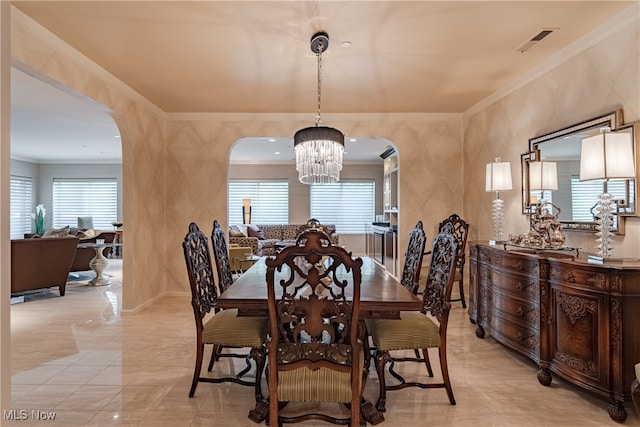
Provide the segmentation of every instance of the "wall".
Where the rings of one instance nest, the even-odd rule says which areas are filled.
[[[123,310],[138,310],[162,295],[167,290],[163,267],[165,242],[163,231],[165,227],[164,205],[165,181],[164,145],[165,141],[163,112],[55,36],[13,7],[11,13],[11,47],[12,65],[44,81],[54,82],[61,88],[67,88],[77,96],[84,95],[88,103],[103,105],[116,123],[120,131],[123,156],[122,174],[123,186],[123,221],[125,225],[126,241],[123,263]]]
[[[189,222],[194,221],[209,228],[214,218],[227,219],[226,189],[228,178],[227,163],[233,144],[243,137],[268,135],[274,137],[293,135],[297,129],[308,126],[308,115],[283,114],[279,115],[256,114],[169,114],[167,124],[167,145],[166,158],[167,188],[165,209],[168,226],[164,238],[168,243],[166,255],[166,275],[169,289],[187,293],[188,285],[185,279],[184,262],[179,243],[184,238]],[[349,135],[383,138],[393,142],[399,154],[400,182],[399,248],[406,248],[408,234],[418,220],[423,220],[428,236],[432,238],[441,219],[462,210],[462,164],[460,160],[462,153],[462,126],[460,114],[377,114],[337,115],[325,114],[322,120]],[[296,218],[290,220],[308,220],[307,216]],[[303,203],[308,207],[308,199]]]
[[[521,212],[520,154],[527,151],[529,139],[612,111],[618,108],[623,108],[625,124],[640,120],[640,41],[638,7],[634,13],[628,14],[615,25],[611,25],[606,37],[594,40],[592,46],[563,61],[530,82],[494,101],[464,115],[464,211],[471,223],[470,240],[492,238],[491,202],[495,195],[484,191],[484,165],[497,157],[511,161],[514,191],[499,193],[505,204],[504,235],[519,234],[529,229],[527,219]],[[626,224],[626,235],[614,238],[614,256],[640,257],[640,218],[628,218]],[[595,234],[568,230],[566,245],[581,248],[585,251],[595,251]]]
[[[251,164],[230,164],[228,172],[229,179],[277,179],[289,181],[289,223],[296,224],[304,224],[310,217],[310,186],[300,183],[294,162],[289,164],[271,164],[267,165]],[[381,158],[379,164],[344,164],[340,179],[366,179],[375,181],[376,213],[382,213],[383,162]],[[340,234],[340,243],[347,246],[354,254],[363,254],[365,250],[364,234],[356,234],[350,235]]]

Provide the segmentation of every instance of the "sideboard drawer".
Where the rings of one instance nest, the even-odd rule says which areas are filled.
[[[508,294],[494,288],[492,295],[492,304],[496,312],[501,313],[503,317],[512,319],[514,323],[519,323],[534,330],[539,330],[540,315],[536,298],[528,299],[515,298]]]
[[[534,328],[525,326],[514,322],[509,318],[496,311],[493,311],[490,320],[490,326],[492,330],[492,336],[497,340],[512,348],[524,353],[529,357],[535,361],[539,361],[540,343],[540,334],[538,330]]]
[[[558,282],[566,284],[574,284],[591,288],[600,289],[604,291],[610,289],[609,275],[605,274],[602,269],[591,268],[584,266],[567,265],[566,267],[557,268],[550,271],[550,280],[554,282]]]
[[[504,251],[496,251],[489,254],[489,262],[494,266],[509,271],[516,271],[537,277],[539,276],[539,263],[538,259],[514,252]]]
[[[536,300],[539,296],[539,279],[529,275],[505,272],[500,270],[495,269],[490,272],[492,287],[499,289],[512,295],[519,298]]]

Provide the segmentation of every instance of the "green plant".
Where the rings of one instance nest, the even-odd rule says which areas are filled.
[[[36,213],[31,215],[34,219],[35,227],[35,233],[41,235],[45,233],[45,220],[46,210],[43,204],[36,205]]]

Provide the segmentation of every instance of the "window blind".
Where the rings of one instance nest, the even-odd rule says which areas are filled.
[[[311,217],[316,219],[325,224],[335,224],[337,232],[341,234],[362,234],[365,229],[365,224],[370,223],[374,217],[375,207],[375,181],[341,181],[333,184],[319,184],[311,185],[311,204],[310,209]]]
[[[247,198],[251,199],[251,223],[256,224],[287,224],[289,221],[289,190],[287,181],[243,181],[235,180],[229,182],[228,189],[228,219],[230,225],[239,224],[243,224],[242,210],[243,200]]]
[[[32,179],[28,177],[10,176],[10,239],[19,239],[24,237],[24,234],[32,232],[32,227],[33,221],[31,214],[35,212],[35,209],[32,209]]]
[[[599,195],[605,191],[604,183],[600,181],[580,181],[578,176],[572,176],[571,181],[572,201],[573,219],[577,221],[595,221],[594,215],[595,211],[595,206]],[[607,192],[612,195],[614,200],[622,200],[626,199],[626,194],[625,181],[611,181],[607,183]],[[617,227],[617,216],[614,216],[614,227]]]
[[[54,228],[60,228],[65,226],[76,227],[78,216],[90,216],[93,220],[93,225],[95,229],[109,230],[113,228],[112,222],[117,220],[117,179],[53,179],[53,206],[52,223]]]

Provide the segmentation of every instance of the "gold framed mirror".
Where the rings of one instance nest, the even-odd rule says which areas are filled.
[[[617,213],[614,219],[614,227],[619,235],[624,233],[624,216],[638,216],[637,202],[638,198],[636,179],[609,182],[591,181],[580,181],[580,156],[582,139],[600,133],[602,128],[609,128],[614,132],[631,132],[631,139],[635,146],[635,136],[640,129],[638,123],[623,125],[623,114],[621,109],[533,138],[529,139],[529,151],[521,156],[522,208],[523,214],[530,215],[535,209],[536,203],[542,199],[552,202],[560,208],[559,220],[564,230],[596,231],[596,223],[593,210],[598,194],[607,191],[613,195],[616,201]],[[531,162],[551,162],[557,171],[557,185],[549,190],[538,189],[530,183]],[[636,155],[636,172],[638,169],[638,160]],[[534,177],[533,182],[538,182]]]

